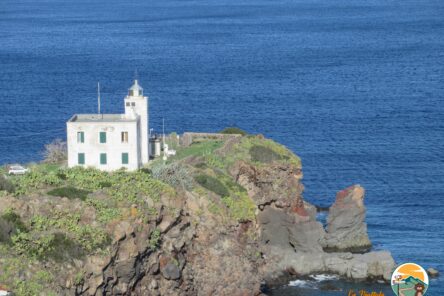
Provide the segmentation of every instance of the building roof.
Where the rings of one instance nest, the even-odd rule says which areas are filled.
[[[68,122],[136,122],[138,118],[136,117],[138,116],[131,117],[124,114],[76,114],[70,118]]]

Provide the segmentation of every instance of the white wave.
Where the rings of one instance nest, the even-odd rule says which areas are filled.
[[[293,280],[295,281],[290,281],[288,285],[294,287],[306,288],[313,289],[318,289],[318,288],[315,282],[311,281],[301,280]]]
[[[317,274],[319,275],[311,275],[310,277],[316,281],[318,282],[330,280],[335,280],[339,279],[339,277],[335,275],[321,274]]]

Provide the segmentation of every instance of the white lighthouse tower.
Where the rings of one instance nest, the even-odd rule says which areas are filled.
[[[148,115],[148,97],[143,95],[143,89],[138,83],[137,78],[129,90],[128,95],[124,98],[125,104],[125,115],[130,116],[133,114],[139,115],[140,119],[139,124],[141,125],[139,130],[141,134],[139,140],[140,138],[140,148],[141,158],[142,164],[147,164],[149,160],[148,141],[148,134],[149,128],[148,124],[149,120]]]

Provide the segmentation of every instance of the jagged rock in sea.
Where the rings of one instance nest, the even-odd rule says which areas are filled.
[[[337,193],[335,203],[330,207],[328,215],[326,234],[322,243],[326,251],[337,251],[366,252],[371,248],[371,243],[367,233],[367,226],[365,222],[366,209],[364,205],[364,201],[365,189],[358,185],[353,185]]]

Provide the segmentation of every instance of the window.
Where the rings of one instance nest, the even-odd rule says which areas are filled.
[[[106,143],[106,132],[100,132],[100,143]]]
[[[130,102],[126,102],[126,106],[129,107],[130,106]]]
[[[107,154],[105,153],[101,153],[100,156],[100,164],[102,165],[106,165],[107,163]]]
[[[121,142],[124,143],[128,143],[128,132],[121,132]]]
[[[133,106],[135,106],[135,102],[131,102],[131,106],[135,107]]]
[[[80,143],[84,143],[84,132],[77,132],[77,142]]]
[[[128,164],[129,162],[129,158],[128,153],[122,153],[122,164]]]
[[[78,164],[80,165],[84,165],[85,163],[85,154],[83,153],[78,153]]]

